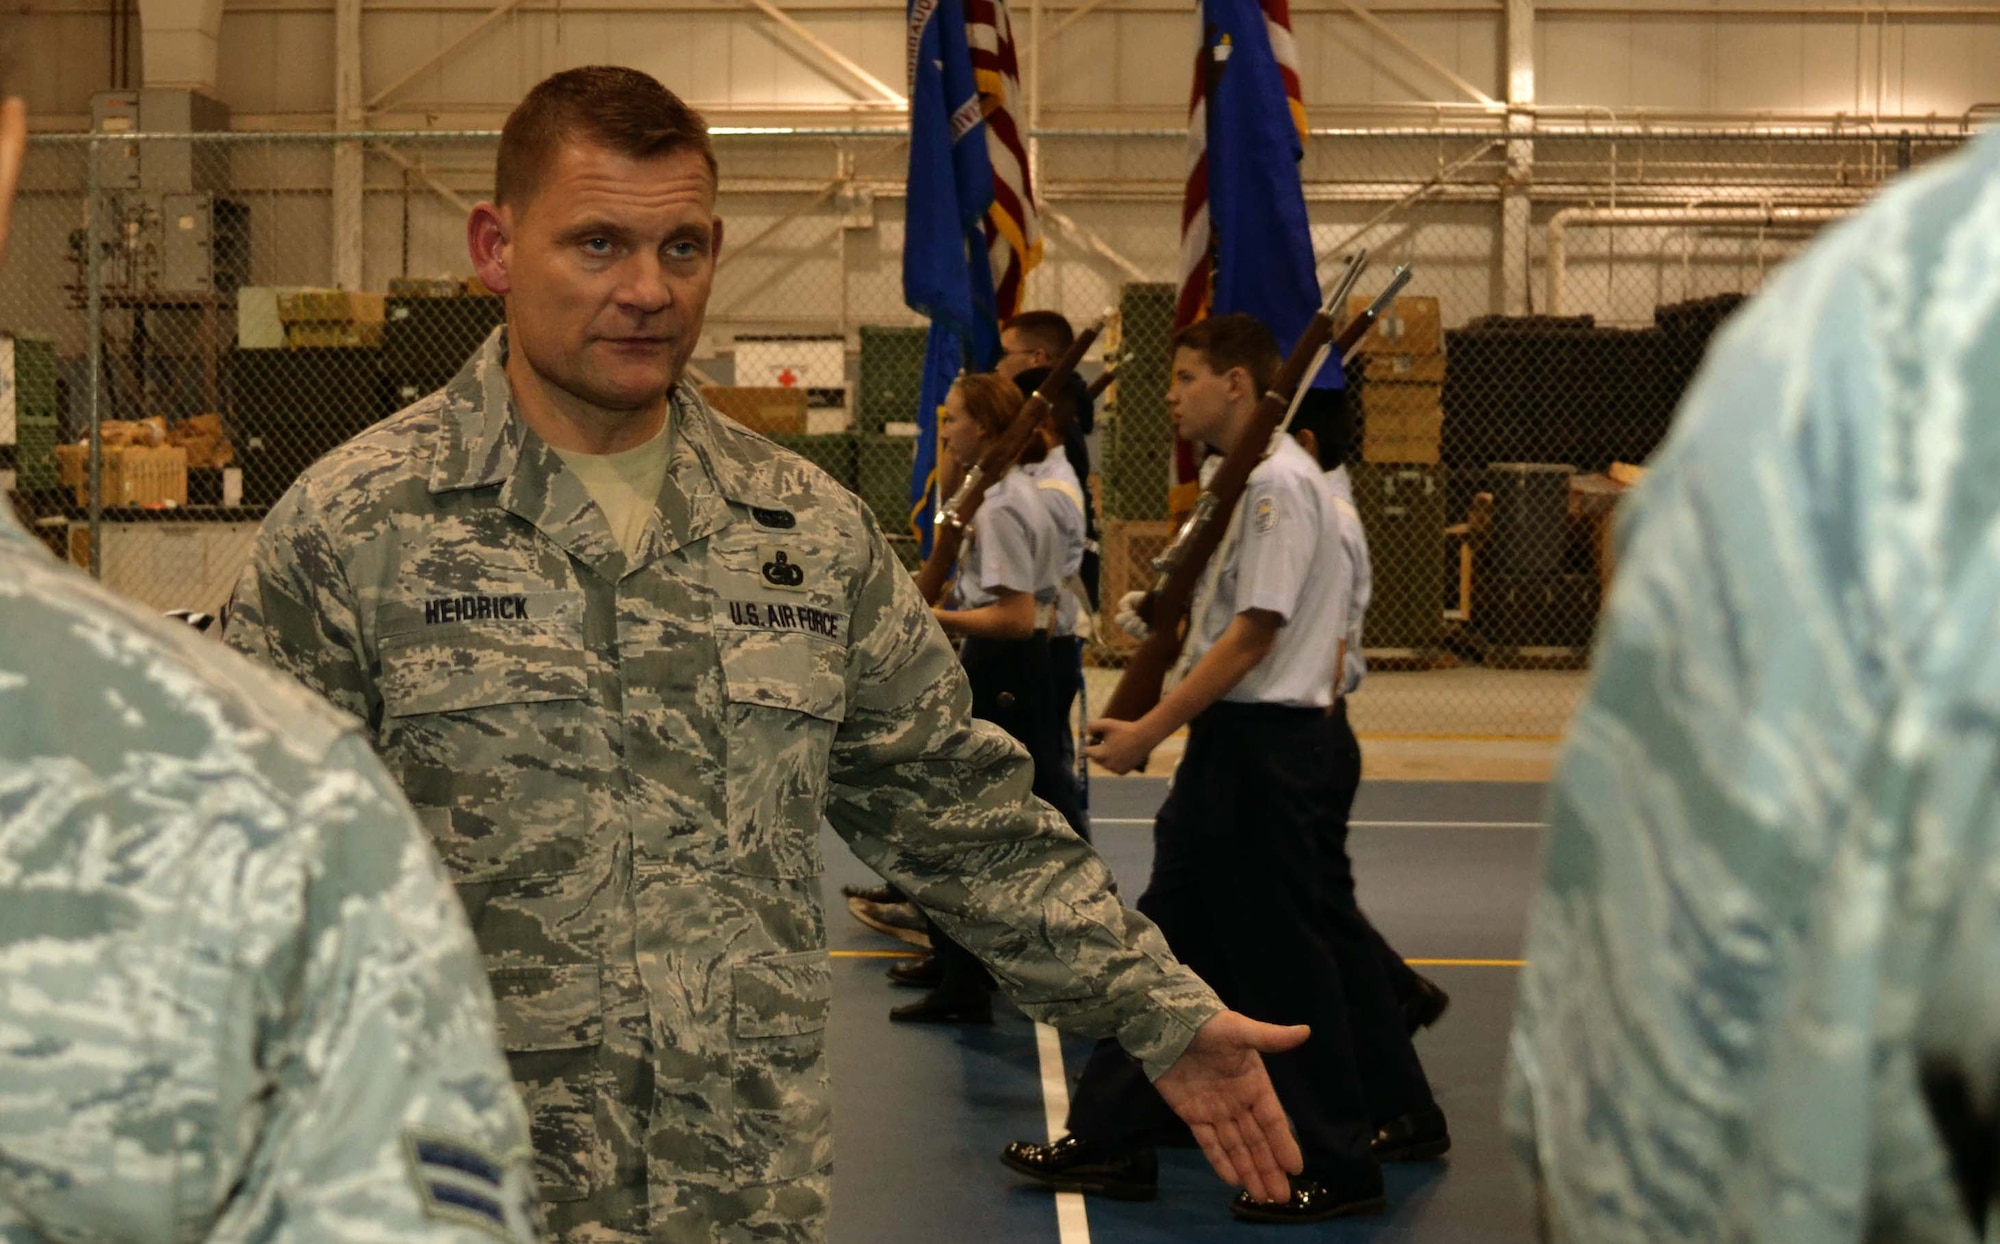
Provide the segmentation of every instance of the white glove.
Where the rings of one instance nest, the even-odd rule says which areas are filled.
[[[1152,628],[1136,611],[1147,594],[1142,591],[1131,591],[1122,596],[1118,604],[1114,619],[1118,627],[1134,639],[1142,642],[1151,636]]]

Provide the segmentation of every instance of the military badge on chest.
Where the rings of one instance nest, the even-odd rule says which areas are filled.
[[[760,544],[758,552],[759,572],[764,585],[772,589],[803,592],[807,589],[808,572],[806,566],[785,546],[773,543]]]

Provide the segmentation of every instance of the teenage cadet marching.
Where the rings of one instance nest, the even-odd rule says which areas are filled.
[[[1038,432],[1025,442],[1020,457],[987,490],[963,546],[949,599],[933,611],[945,633],[960,639],[959,657],[970,688],[972,716],[997,725],[1026,749],[1033,767],[1033,792],[1057,811],[1071,831],[1087,838],[1074,780],[1061,761],[1058,736],[1064,725],[1054,704],[1049,639],[1066,568],[1073,560],[1028,470],[1046,455],[1046,443]],[[975,464],[1016,419],[1026,396],[1014,382],[992,373],[962,376],[950,390],[939,422],[944,443],[957,461]],[[987,975],[966,950],[945,932],[932,930],[936,981],[926,998],[891,1010],[891,1019],[901,1022],[990,1022]]]
[[[1231,1208],[1240,1218],[1299,1223],[1384,1209],[1381,1161],[1436,1157],[1450,1143],[1368,928],[1356,905],[1340,807],[1352,799],[1359,754],[1340,762],[1341,733],[1331,715],[1348,615],[1351,569],[1321,466],[1288,436],[1252,472],[1229,533],[1195,593],[1182,677],[1156,708],[1137,721],[1093,720],[1091,757],[1116,774],[1130,771],[1182,724],[1190,726],[1187,747],[1155,826],[1154,872],[1138,908],[1156,920],[1172,946],[1231,1002],[1251,1013],[1312,1025],[1314,1040],[1269,1062],[1279,1097],[1298,1130],[1305,1171],[1281,1204],[1239,1195]],[[1155,1141],[1172,1123],[1138,1067],[1113,1045],[1100,1042],[1072,1099],[1067,1136],[1051,1144],[1016,1142],[1002,1156],[1008,1167],[1054,1185],[1144,1200],[1157,1192]],[[1268,329],[1249,316],[1224,314],[1178,332],[1168,404],[1180,435],[1226,453],[1235,447],[1281,361]]]
[[[460,889],[498,998],[501,1036],[532,1115],[538,1181],[555,1231],[569,1240],[819,1239],[825,1230],[832,1152],[824,1039],[831,986],[819,893],[821,813],[863,858],[990,967],[1010,996],[1040,1019],[1120,1041],[1189,1121],[1221,1174],[1281,1203],[1299,1157],[1256,1052],[1290,1049],[1308,1035],[1229,1013],[1145,920],[1117,905],[1104,866],[1049,807],[1031,799],[1029,758],[1002,731],[972,718],[966,680],[941,632],[864,505],[806,462],[716,415],[680,376],[697,340],[722,238],[713,156],[701,118],[643,73],[593,67],[556,74],[532,91],[502,131],[495,200],[474,209],[468,231],[476,272],[507,301],[507,322],[447,385],[309,468],[269,517],[236,595],[226,637],[358,717],[428,827]],[[472,598],[526,602],[444,623],[426,618],[432,601]]]
[[[466,921],[419,827],[350,719],[181,624],[147,616],[48,555],[0,500],[0,1059],[0,1238],[10,1241],[258,1239],[449,1244],[536,1239],[526,1119],[493,1036],[494,1009]],[[25,141],[25,111],[17,98],[0,103],[0,254]]]

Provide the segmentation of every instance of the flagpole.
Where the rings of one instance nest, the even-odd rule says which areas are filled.
[[[1043,56],[1042,33],[1043,0],[1030,0],[1030,56],[1027,87],[1028,105],[1028,184],[1039,191],[1044,185],[1040,156],[1041,96],[1040,62]],[[1033,305],[1027,294],[1028,282],[1035,280],[1033,271],[1023,274],[1023,306]]]

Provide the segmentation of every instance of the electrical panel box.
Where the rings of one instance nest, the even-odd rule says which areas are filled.
[[[219,191],[228,189],[230,163],[227,146],[219,143],[201,143],[186,139],[139,142],[140,185],[145,189],[166,192]],[[197,91],[148,87],[140,92],[139,117],[145,132],[181,134],[227,131],[231,127],[230,111],[224,103]]]
[[[165,192],[220,191],[228,188],[230,160],[222,144],[201,144],[189,139],[133,140],[100,143],[96,146],[98,183],[102,190],[112,192],[142,189]],[[197,91],[166,88],[147,89],[102,91],[92,96],[92,130],[99,135],[146,133],[186,135],[230,130],[230,111],[224,103]]]
[[[105,191],[136,189],[140,187],[140,142],[135,140],[101,142],[94,147],[97,183]],[[92,98],[92,132],[101,135],[124,135],[140,129],[140,93],[135,90],[97,92]]]
[[[170,292],[211,292],[229,295],[248,282],[249,239],[247,206],[204,192],[161,195],[160,225],[161,232],[159,289]]]

